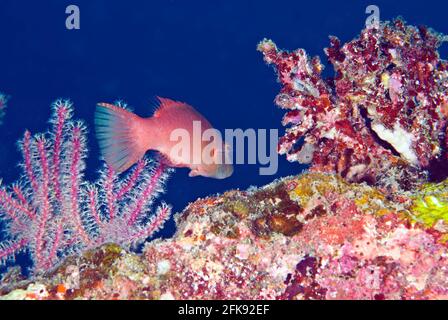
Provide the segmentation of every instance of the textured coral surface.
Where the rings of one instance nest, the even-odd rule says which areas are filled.
[[[4,281],[5,285],[0,291],[4,298],[55,299],[259,299],[423,299],[448,298],[448,260],[446,240],[446,221],[442,219],[431,225],[419,219],[413,208],[427,194],[421,192],[390,201],[382,192],[365,184],[350,184],[333,175],[309,173],[274,182],[263,188],[246,191],[230,191],[220,196],[197,200],[176,216],[178,230],[174,238],[148,243],[141,255],[130,253],[115,245],[107,245],[66,260],[57,270],[42,277],[20,283],[12,270]],[[6,285],[9,280],[16,288]]]
[[[279,144],[279,153],[287,155],[288,160],[312,164],[313,170],[338,173],[349,181],[363,181],[376,182],[386,175],[396,174],[399,180],[416,180],[428,174],[435,179],[442,179],[447,176],[447,157],[446,122],[448,115],[448,63],[440,58],[437,49],[447,38],[425,27],[415,27],[407,25],[401,19],[390,22],[383,22],[380,26],[363,29],[359,37],[343,45],[336,37],[330,37],[330,47],[324,50],[335,71],[335,78],[323,79],[321,75],[323,67],[318,56],[311,59],[302,48],[291,52],[279,50],[271,40],[263,40],[257,48],[262,52],[267,63],[275,66],[282,88],[275,103],[288,111],[284,117],[282,124],[289,127]]]

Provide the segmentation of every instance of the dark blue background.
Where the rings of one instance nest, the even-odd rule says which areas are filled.
[[[89,142],[88,177],[93,179],[99,164],[98,148],[92,130],[92,121],[95,104],[101,101],[112,102],[118,99],[125,99],[139,115],[151,115],[151,102],[156,95],[174,98],[192,104],[218,128],[279,128],[283,112],[274,106],[273,100],[279,89],[273,70],[265,65],[256,49],[257,43],[265,37],[273,39],[280,47],[290,49],[305,48],[310,55],[323,55],[323,48],[328,45],[328,35],[336,35],[344,42],[358,35],[366,19],[365,9],[368,4],[378,4],[381,10],[381,19],[386,21],[401,14],[410,24],[426,24],[441,32],[448,32],[446,21],[447,6],[441,1],[297,1],[229,1],[132,0],[124,1],[100,0],[75,1],[55,0],[36,1],[0,0],[0,90],[12,96],[4,123],[0,130],[0,175],[7,184],[16,179],[20,172],[16,165],[20,159],[15,143],[27,128],[34,132],[41,132],[47,128],[51,102],[60,97],[70,98],[76,106],[76,118],[84,119],[90,127]],[[174,205],[175,211],[180,211],[189,202],[201,197],[233,188],[246,188],[252,185],[263,185],[278,177],[295,174],[302,170],[301,165],[289,163],[280,156],[279,171],[275,177],[258,175],[258,166],[252,165],[237,166],[233,177],[223,181],[203,178],[188,178],[188,169],[177,170],[168,184],[165,200]],[[70,4],[77,4],[81,10],[81,31],[68,31],[65,27],[65,7]],[[172,222],[164,234],[169,235],[173,230]],[[332,70],[328,68],[325,74],[331,74]],[[441,56],[447,56],[444,49]]]

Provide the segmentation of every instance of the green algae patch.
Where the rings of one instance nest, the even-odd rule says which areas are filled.
[[[412,213],[412,217],[414,221],[424,224],[427,227],[433,227],[440,223],[448,227],[448,179],[444,181],[436,184],[430,183],[423,185],[420,191],[413,198],[413,204],[411,209]]]

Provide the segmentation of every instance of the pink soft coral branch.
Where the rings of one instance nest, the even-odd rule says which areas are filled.
[[[114,186],[116,182],[115,181],[115,173],[112,168],[108,166],[107,169],[107,175],[106,177],[104,186],[106,191],[106,198],[108,209],[109,217],[109,221],[113,221],[115,217],[115,201]]]
[[[37,142],[37,146],[40,159],[40,163],[42,170],[42,178],[40,186],[38,201],[41,202],[40,206],[40,210],[38,220],[38,224],[36,238],[36,246],[35,250],[36,256],[35,256],[37,268],[41,268],[43,265],[44,259],[43,255],[45,242],[44,238],[47,226],[48,221],[50,217],[50,212],[49,189],[49,181],[48,164],[45,149],[45,143],[43,139],[39,139]]]
[[[5,260],[16,253],[17,252],[25,247],[27,243],[25,239],[23,239],[19,241],[9,245],[8,244],[0,245],[0,262]]]
[[[53,160],[53,169],[52,182],[54,185],[56,199],[60,202],[62,201],[62,197],[60,183],[59,179],[60,177],[60,161],[61,149],[63,138],[63,132],[64,126],[68,117],[70,117],[70,112],[64,103],[60,102],[56,109],[56,116],[54,137]]]
[[[159,164],[155,169],[147,184],[142,191],[140,196],[137,200],[132,208],[128,221],[128,225],[134,225],[137,220],[142,213],[142,211],[147,204],[152,202],[152,198],[155,193],[156,187],[157,189],[158,182],[162,175],[165,170],[165,166],[163,163],[159,163]]]

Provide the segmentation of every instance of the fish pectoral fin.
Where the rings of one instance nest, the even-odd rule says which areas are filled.
[[[200,175],[198,170],[196,169],[192,169],[189,173],[189,177],[193,177],[198,176]]]
[[[169,157],[159,152],[158,154],[159,160],[159,161],[164,163],[166,165],[170,167],[178,167],[178,165],[172,161]]]
[[[159,152],[158,154],[159,160],[159,161],[164,163],[166,165],[173,168],[181,168],[188,167],[188,164],[171,159],[167,156]]]

